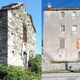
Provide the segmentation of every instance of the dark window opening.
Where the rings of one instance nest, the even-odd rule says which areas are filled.
[[[64,17],[65,17],[65,12],[61,12],[61,16]]]
[[[14,53],[14,51],[11,52]]]
[[[27,30],[25,25],[23,23],[23,41],[26,42],[27,42]]]
[[[24,66],[27,67],[27,53],[25,52],[23,52],[23,54]]]
[[[61,55],[59,55],[60,57],[61,59]]]
[[[22,53],[25,55],[26,55],[26,52]]]
[[[60,31],[64,32],[65,30],[65,25],[61,25],[60,30]]]
[[[13,33],[12,34],[13,36]]]

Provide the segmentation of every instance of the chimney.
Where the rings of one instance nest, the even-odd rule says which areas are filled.
[[[51,3],[48,3],[48,8],[52,8],[52,7]]]

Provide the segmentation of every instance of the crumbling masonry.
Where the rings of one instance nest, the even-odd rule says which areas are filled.
[[[0,63],[3,64],[14,65],[18,66],[27,67],[28,65],[28,61],[30,56],[33,55],[34,55],[35,51],[35,35],[36,31],[32,21],[32,18],[30,14],[29,15],[27,11],[26,13],[26,9],[24,4],[20,3],[14,3],[10,4],[1,8],[0,11]]]

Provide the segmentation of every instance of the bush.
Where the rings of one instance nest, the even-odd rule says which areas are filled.
[[[27,69],[21,67],[11,66],[4,65],[0,65],[0,80],[41,80],[41,57],[39,56],[37,56],[35,57],[31,59],[30,58],[29,64],[29,68]]]
[[[34,56],[36,57],[31,57],[28,63],[28,67],[31,71],[36,73],[37,75],[37,73],[40,74],[41,74],[41,56],[39,55]]]
[[[27,79],[28,80],[29,75],[28,77],[27,70],[24,69],[20,67],[14,67],[14,66],[5,66],[5,65],[0,65],[0,78],[1,80],[26,80]],[[22,76],[27,75],[25,77]],[[26,77],[26,78],[25,77]],[[25,79],[24,79],[25,78]]]
[[[0,79],[4,80],[2,79],[4,79],[5,76],[6,78],[7,73],[7,69],[6,65],[0,65]]]

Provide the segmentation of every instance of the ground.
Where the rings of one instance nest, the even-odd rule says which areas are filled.
[[[64,71],[64,74],[61,69],[65,70],[65,65],[63,63],[61,64],[61,63],[58,63],[58,64],[56,63],[56,64],[53,63],[52,65],[49,61],[50,61],[50,58],[48,56],[46,57],[46,55],[42,56],[42,72],[44,73],[42,74],[42,80],[80,80],[80,73],[76,73],[74,72],[74,73],[71,73],[71,72],[66,72],[66,71]],[[69,67],[71,65],[76,68],[76,67],[79,67],[80,68],[80,64],[79,63],[76,65],[76,63],[73,63],[71,64],[71,63],[69,63]],[[54,73],[52,71],[57,70],[57,72],[59,71],[57,69],[61,70],[61,73]],[[48,73],[46,71],[48,71]],[[49,71],[49,70],[51,70]],[[50,71],[51,71],[51,72]],[[52,72],[52,73],[51,72]]]
[[[44,73],[46,74],[42,74],[42,80],[80,80],[80,73]]]

